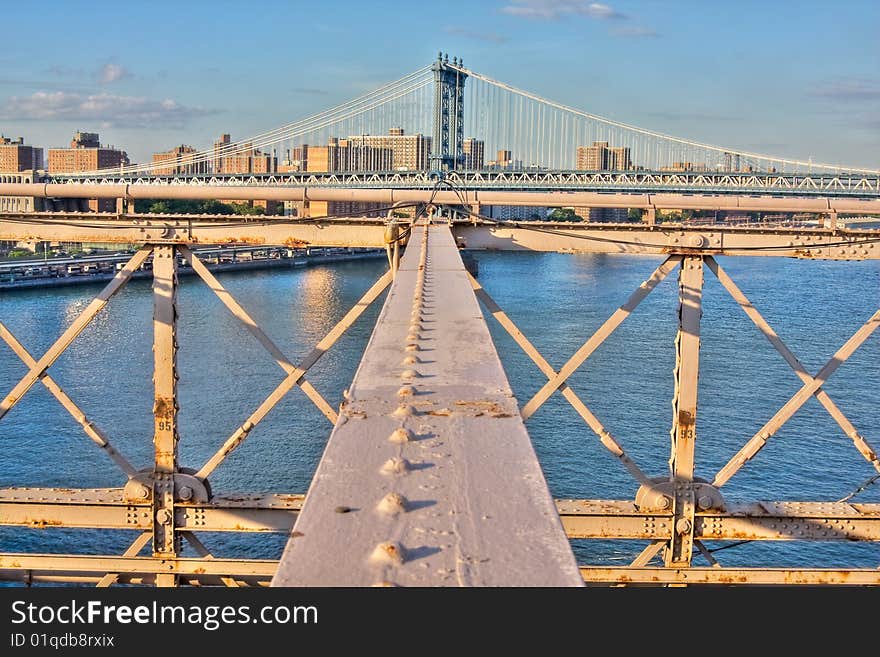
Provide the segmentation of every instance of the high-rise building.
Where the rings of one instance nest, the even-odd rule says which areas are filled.
[[[48,173],[65,173],[91,171],[122,166],[129,164],[128,156],[124,151],[111,147],[101,146],[98,133],[91,133],[77,132],[70,144],[70,148],[53,148],[48,150]]]
[[[186,174],[207,173],[208,163],[204,160],[196,162],[194,157],[198,151],[192,146],[186,145],[179,145],[165,152],[152,154],[153,171],[159,175],[171,175]]]
[[[128,165],[130,160],[125,152],[111,146],[101,146],[98,133],[90,133],[78,131],[71,142],[69,148],[54,148],[48,150],[48,173],[69,173],[95,171],[102,169],[111,169]],[[114,199],[93,199],[88,202],[89,208],[94,211],[112,212],[116,208]]]
[[[607,223],[623,223],[627,221],[628,215],[628,208],[602,208],[580,207],[573,207],[574,212],[586,222]]]
[[[548,207],[528,206],[519,206],[496,205],[492,206],[485,206],[481,212],[484,216],[503,221],[524,221],[543,220],[547,218],[548,211]]]
[[[688,161],[677,161],[670,164],[672,165],[659,167],[659,171],[684,172],[688,172],[690,171],[703,172],[711,170],[706,163],[696,163]]]
[[[609,142],[593,142],[593,146],[581,146],[577,147],[577,155],[576,168],[580,170],[605,170],[609,169]]]
[[[43,168],[43,148],[25,145],[23,137],[13,139],[0,135],[0,172],[9,173],[37,170]]]
[[[388,135],[367,135],[349,136],[348,141],[354,149],[361,147],[371,147],[377,149],[390,149],[392,153],[391,170],[428,170],[432,138],[421,134],[404,134],[403,128],[391,128]],[[380,170],[371,167],[361,170]],[[365,159],[365,164],[369,163]]]
[[[224,133],[213,143],[212,172],[222,174],[274,173],[277,168],[277,158],[270,154],[264,153],[254,148],[252,143],[245,143],[233,146],[230,134]]]
[[[608,149],[609,156],[608,161],[608,168],[615,171],[624,171],[632,169],[632,165],[630,149],[629,147],[613,147]]]
[[[463,141],[463,156],[462,165],[465,170],[478,170],[484,168],[484,164],[485,142],[474,138],[470,138]]]

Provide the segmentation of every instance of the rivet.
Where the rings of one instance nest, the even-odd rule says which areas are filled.
[[[406,337],[407,342],[408,341],[413,342],[419,339],[419,335],[418,334],[414,332],[410,332]]]
[[[402,427],[394,430],[389,436],[388,441],[394,443],[405,443],[411,441],[413,438],[413,433],[408,429]]]
[[[419,378],[420,374],[416,370],[412,369],[407,369],[402,372],[401,377],[403,379],[410,379]]]
[[[392,457],[383,464],[381,468],[381,473],[390,475],[397,474],[403,474],[409,471],[411,467],[410,461],[400,457]]]
[[[405,404],[401,404],[393,413],[394,416],[401,417],[409,416],[414,414],[414,410],[411,405]]]
[[[402,364],[406,365],[410,365],[415,364],[420,362],[420,361],[417,356],[413,355],[408,355],[403,359]]]
[[[399,397],[403,397],[412,396],[415,392],[414,388],[410,385],[405,385],[398,389],[397,393]]]
[[[375,547],[370,557],[371,561],[388,564],[402,564],[405,558],[404,551],[401,545],[395,542],[382,542]]]
[[[411,343],[406,345],[405,350],[408,351],[419,351],[420,349],[419,345],[414,343]]]
[[[346,506],[339,506],[335,507],[334,512],[340,514],[345,514],[351,512],[352,510],[350,507]]]
[[[390,492],[381,499],[377,506],[377,510],[388,515],[394,515],[406,511],[408,503],[405,497],[398,493],[394,492]]]

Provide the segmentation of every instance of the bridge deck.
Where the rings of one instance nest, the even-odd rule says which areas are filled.
[[[433,225],[416,227],[327,446],[273,580],[275,586],[365,586],[381,584],[412,586],[578,586],[584,585],[529,438],[448,226]]]

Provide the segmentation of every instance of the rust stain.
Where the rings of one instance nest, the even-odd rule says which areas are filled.
[[[309,242],[291,237],[284,240],[283,245],[289,248],[298,248],[308,246]]]
[[[228,238],[223,241],[223,243],[230,244],[239,244],[262,245],[266,243],[265,238],[259,237],[240,237],[236,238]]]
[[[154,404],[154,416],[157,418],[173,418],[176,411],[175,403],[173,398],[157,397]]]
[[[44,528],[50,526],[61,526],[63,522],[55,520],[36,519],[25,520],[25,524],[33,528]]]
[[[494,418],[499,418],[512,417],[513,415],[497,402],[492,400],[456,400],[454,404],[473,411],[473,416],[478,417],[487,414]]]

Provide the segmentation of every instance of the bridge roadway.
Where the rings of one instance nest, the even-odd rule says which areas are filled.
[[[448,225],[416,224],[395,277],[272,582],[276,586],[368,586],[373,585],[446,586],[583,586],[583,581],[514,398]]]
[[[523,170],[468,170],[443,172],[443,182],[462,189],[482,191],[495,190],[638,192],[657,193],[680,190],[697,192],[796,195],[876,196],[880,193],[880,176],[842,173],[789,173],[698,171],[656,171],[646,170],[602,171],[527,169]],[[151,173],[121,175],[110,170],[101,174],[56,174],[45,177],[44,182],[73,185],[94,184],[112,185],[117,184],[156,187],[186,185],[204,186],[253,187],[257,186],[428,189],[434,188],[440,178],[437,172],[424,170],[394,171],[302,172],[255,174],[184,174],[166,175]]]

